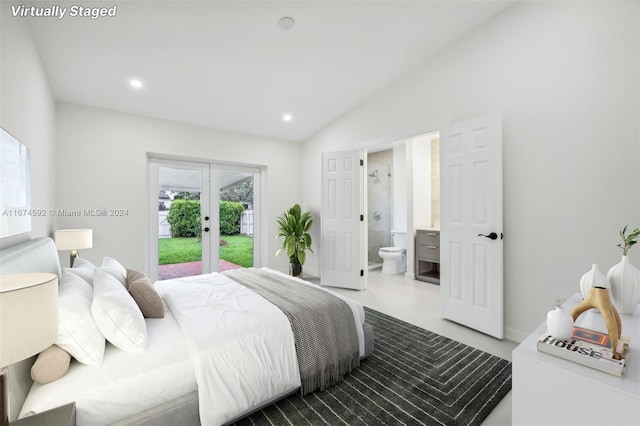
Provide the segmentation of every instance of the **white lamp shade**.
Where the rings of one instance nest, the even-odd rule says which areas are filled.
[[[48,273],[31,273],[27,274],[18,274],[0,275],[0,368],[4,367],[28,358],[44,350],[56,341],[58,334],[58,280],[57,275]]]
[[[90,248],[92,247],[92,229],[68,229],[66,230],[59,230],[55,231],[55,243],[58,250],[76,250]]]

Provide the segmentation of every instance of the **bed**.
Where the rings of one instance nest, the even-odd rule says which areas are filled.
[[[33,383],[29,373],[35,357],[9,367],[10,402],[9,413],[10,421],[76,401],[78,425],[110,424],[123,425],[227,424],[259,409],[306,387],[305,374],[295,355],[300,342],[283,320],[289,321],[281,310],[249,288],[251,283],[240,283],[239,278],[215,273],[190,278],[157,282],[153,285],[161,296],[165,314],[163,318],[145,318],[146,351],[128,353],[107,342],[101,367],[91,367],[72,360],[68,373],[61,378],[45,385]],[[2,274],[25,272],[50,272],[62,276],[55,245],[50,238],[37,238],[0,251],[0,270]],[[365,323],[362,305],[337,295],[353,313],[357,335],[357,352],[360,358],[370,355],[373,349],[373,329]],[[246,280],[292,280],[285,275],[267,268],[262,268],[247,276]],[[295,279],[299,286],[320,289],[310,283]],[[217,309],[202,307],[205,300],[213,301]]]

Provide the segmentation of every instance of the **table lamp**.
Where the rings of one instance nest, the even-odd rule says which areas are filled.
[[[16,274],[0,275],[0,421],[3,426],[8,425],[8,418],[9,414],[7,406],[8,398],[6,367],[35,355],[50,346],[56,341],[58,334],[58,280],[57,275],[48,273],[29,273],[25,274]]]
[[[70,267],[73,267],[74,260],[78,255],[78,250],[92,247],[92,229],[68,229],[66,230],[55,230],[55,243],[58,250],[71,250],[70,257]]]

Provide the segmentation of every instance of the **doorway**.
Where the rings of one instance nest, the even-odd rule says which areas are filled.
[[[378,254],[380,248],[398,245],[405,241],[401,249],[405,250],[406,277],[415,278],[415,253],[414,238],[417,229],[421,229],[439,227],[440,217],[439,180],[439,132],[432,132],[373,147],[367,150],[367,173],[366,186],[367,199],[368,263],[369,271],[379,273],[382,260]],[[392,234],[407,236],[393,242]]]
[[[259,194],[261,170],[257,168],[149,157],[148,167],[149,181],[149,234],[148,252],[149,274],[152,279],[163,279],[179,278],[207,273],[260,265],[260,199]]]
[[[367,228],[368,240],[368,267],[369,271],[381,269],[382,265],[382,259],[379,255],[379,250],[383,247],[388,247],[392,245],[391,238],[392,214],[392,201],[391,182],[392,176],[391,171],[393,160],[393,149],[387,149],[380,151],[367,153],[367,186],[368,224]]]

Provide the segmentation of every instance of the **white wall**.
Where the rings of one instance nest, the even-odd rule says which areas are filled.
[[[94,247],[80,254],[93,262],[100,262],[103,256],[111,256],[121,261],[125,267],[146,271],[147,223],[147,152],[167,155],[263,166],[267,167],[266,198],[265,202],[267,227],[264,241],[267,245],[265,264],[276,269],[287,271],[287,256],[274,257],[280,242],[276,238],[276,217],[296,202],[300,202],[301,184],[299,176],[300,144],[231,133],[156,119],[63,103],[57,103],[57,162],[59,172],[57,186],[57,208],[64,209],[119,208],[128,210],[128,217],[58,217],[60,227],[92,228],[94,232]]]
[[[391,230],[407,231],[407,179],[409,179],[407,172],[407,164],[406,160],[407,152],[404,142],[393,147],[393,159],[391,171],[391,180],[392,186],[391,190],[392,198],[392,217]]]
[[[422,228],[428,228],[432,226],[431,211],[431,136],[425,135],[410,139],[407,143],[411,145],[411,156],[413,176],[412,192],[413,204],[413,228],[417,229]],[[413,233],[412,229],[407,232]]]
[[[637,175],[640,155],[639,107],[640,65],[640,2],[519,2],[408,75],[305,142],[303,150],[304,184],[304,206],[319,214],[321,194],[320,153],[360,146],[372,140],[392,140],[439,129],[444,125],[498,110],[503,114],[504,164],[504,248],[505,325],[507,338],[519,340],[544,320],[557,295],[567,295],[577,291],[579,278],[596,261],[604,271],[619,260],[618,231],[623,225],[640,226],[640,180]],[[640,266],[640,248],[631,253],[631,261]]]
[[[2,3],[0,38],[1,42],[0,79],[1,84],[0,123],[3,128],[30,149],[31,165],[31,204],[33,209],[48,209],[54,204],[55,184],[55,134],[54,130],[55,110],[54,100],[38,53],[26,19],[13,17],[7,10],[10,5]],[[55,218],[50,216],[32,217],[31,232],[0,239],[0,247],[9,246],[32,237],[51,236],[55,223]]]

